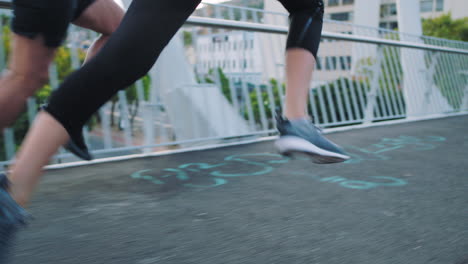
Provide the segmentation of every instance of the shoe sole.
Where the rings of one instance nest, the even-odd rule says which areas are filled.
[[[293,136],[282,136],[274,142],[276,147],[282,155],[290,156],[294,153],[298,153],[305,154],[311,157],[313,162],[319,164],[327,164],[343,162],[351,158],[349,156],[329,151],[321,148],[302,138]]]
[[[84,160],[89,161],[93,160],[93,156],[87,151],[84,151],[77,146],[71,139],[64,147],[65,149],[79,158],[83,159]]]

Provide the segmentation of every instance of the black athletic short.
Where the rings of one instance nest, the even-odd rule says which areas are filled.
[[[12,29],[14,33],[30,38],[34,38],[40,34],[44,37],[44,44],[49,47],[57,47],[61,45],[65,38],[69,24],[80,16],[84,10],[92,4],[96,0],[13,0],[13,10],[14,16],[12,22]]]

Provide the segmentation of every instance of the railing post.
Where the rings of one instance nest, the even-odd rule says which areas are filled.
[[[142,111],[144,138],[144,144],[148,146],[150,145],[154,145],[155,141],[154,124],[155,126],[154,113],[154,104],[146,103],[148,102],[143,102],[142,106]],[[145,148],[142,153],[149,153],[153,151],[149,148]]]
[[[468,82],[465,80],[468,80],[468,68],[466,71],[461,73],[463,75],[465,82],[464,90],[464,94],[460,110],[463,111],[468,111]]]
[[[132,125],[129,118],[129,113],[128,104],[126,96],[126,93],[123,91],[119,91],[118,96],[119,97],[120,115],[121,121],[123,121],[124,131],[124,135],[125,145],[127,146],[131,146],[132,144]]]
[[[106,103],[99,111],[99,112],[101,119],[101,127],[103,136],[104,144],[104,149],[108,149],[112,148],[112,131],[111,133],[110,110],[109,103]]]
[[[14,133],[13,129],[9,128],[3,129],[4,139],[5,144],[4,142],[6,154],[7,161],[13,158],[15,154],[15,142]]]
[[[376,105],[377,98],[377,94],[379,87],[379,80],[381,76],[381,70],[380,72],[383,54],[382,53],[382,47],[383,46],[379,45],[377,51],[377,56],[375,64],[372,68],[373,78],[372,76],[371,86],[369,91],[367,94],[367,104],[364,115],[364,123],[370,123],[373,121],[374,117],[374,112]]]

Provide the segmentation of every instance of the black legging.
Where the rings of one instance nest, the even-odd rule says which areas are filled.
[[[67,77],[57,90],[52,93],[48,105],[43,108],[62,124],[72,138],[66,147],[75,154],[84,159],[91,159],[82,136],[82,129],[85,124],[94,113],[120,90],[124,89],[146,74],[154,64],[163,49],[202,0],[133,0],[120,26],[112,35],[106,44],[96,56],[81,68]],[[316,56],[322,28],[323,4],[322,0],[279,0],[290,13],[291,27],[287,45],[288,48],[299,47],[306,49]]]

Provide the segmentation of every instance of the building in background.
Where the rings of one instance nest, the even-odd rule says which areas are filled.
[[[453,18],[456,19],[468,16],[468,8],[466,7],[467,1],[465,0],[420,0],[420,7],[421,17],[424,18],[437,17],[444,13],[451,13]],[[350,22],[355,22],[355,0],[324,0],[326,7],[326,18],[334,20]],[[379,27],[389,29],[394,29],[398,28],[397,8],[396,4],[397,0],[380,0],[380,18]]]
[[[221,68],[224,74],[230,79],[235,79],[240,76],[248,76],[248,82],[258,84],[276,76],[264,68],[266,64],[264,60],[267,54],[264,51],[266,45],[261,33],[241,31],[207,28],[200,27],[191,30],[192,45],[186,45],[186,50],[190,62],[195,66],[195,70],[198,76],[203,78],[204,75],[212,73],[214,69]],[[226,1],[216,5],[203,2],[195,12],[194,16],[210,17],[215,18],[260,23],[264,22],[264,0],[235,0],[231,1]],[[287,23],[287,18],[286,14],[281,14],[281,16]]]
[[[324,0],[325,7],[325,18],[336,21],[347,22],[342,24],[324,23],[324,30],[329,32],[350,33],[372,37],[396,37],[398,34],[384,31],[379,32],[371,29],[361,28],[355,25],[369,26],[373,28],[377,27],[390,30],[395,30],[399,28],[398,21],[399,20],[398,13],[397,0]],[[368,58],[369,50],[375,50],[375,46],[332,41],[322,43],[320,49],[317,67],[323,80],[330,81],[342,76],[350,69],[355,73],[356,65]],[[468,16],[468,8],[462,7],[466,4],[466,0],[419,0],[419,11],[421,18],[430,18],[437,17],[443,14],[450,13],[454,19]],[[366,54],[364,58],[361,54]],[[402,1],[410,1],[408,0],[399,0]]]
[[[197,63],[197,74],[201,75],[208,74],[213,69],[218,68],[222,68],[224,73],[229,76],[245,73],[249,73],[256,80],[251,80],[257,83],[261,82],[263,65],[262,64],[262,58],[260,55],[259,34],[251,32],[231,31],[219,33],[200,35],[196,38],[196,50],[195,54]]]

